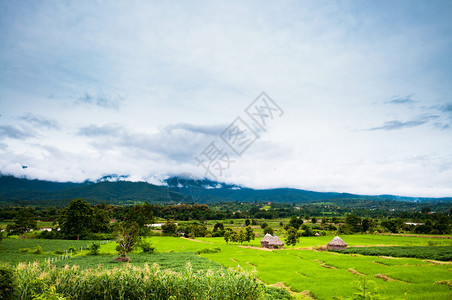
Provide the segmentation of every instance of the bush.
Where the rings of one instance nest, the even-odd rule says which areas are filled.
[[[0,299],[12,299],[14,294],[15,286],[15,281],[14,274],[12,270],[6,267],[0,267]]]
[[[18,252],[24,253],[31,252],[31,249],[27,248],[22,248],[18,250],[20,251]]]
[[[89,254],[92,255],[98,255],[99,253],[100,244],[98,243],[92,243],[89,247]]]
[[[42,248],[41,246],[37,246],[32,252],[32,253],[37,254],[41,254],[43,253]]]
[[[221,248],[217,247],[215,248],[207,248],[200,250],[199,249],[196,253],[198,254],[205,253],[216,253],[221,252]]]
[[[155,247],[152,247],[151,243],[143,240],[142,239],[139,245],[139,246],[145,254],[146,253],[150,254],[154,253],[155,249]]]

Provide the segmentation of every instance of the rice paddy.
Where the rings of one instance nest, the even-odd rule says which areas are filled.
[[[452,267],[451,261],[439,262],[431,259],[397,258],[382,255],[369,256],[310,250],[298,250],[324,245],[333,237],[325,237],[301,238],[295,249],[290,248],[282,250],[264,251],[258,249],[259,239],[243,244],[226,244],[222,238],[201,238],[193,240],[171,237],[152,237],[150,240],[157,253],[153,255],[140,253],[139,249],[131,255],[131,264],[139,267],[156,262],[160,264],[162,268],[182,272],[187,262],[191,262],[194,270],[217,270],[222,266],[242,269],[256,272],[257,276],[264,284],[288,288],[298,297],[303,298],[308,296],[316,299],[353,298],[358,294],[389,299],[451,299],[451,286],[450,282]],[[427,246],[430,238],[394,236],[352,235],[342,237],[349,246],[372,246],[379,245],[386,246],[397,245],[419,250],[418,246]],[[115,242],[101,245],[99,256],[85,255],[85,252],[78,254],[71,259],[58,262],[54,266],[77,265],[83,268],[94,268],[100,265],[103,269],[116,268],[118,264],[111,261],[115,256]],[[66,250],[74,241],[34,240],[6,240],[2,244],[3,249],[0,253],[0,261],[7,262],[12,254],[16,255],[15,262],[21,254],[18,250],[26,246],[31,247],[38,243],[48,251],[61,247]],[[451,239],[435,239],[437,244],[450,247],[436,246],[430,251],[450,249]],[[26,260],[40,255],[27,253],[22,259]],[[213,251],[202,251],[209,248]],[[200,256],[194,253],[201,251]]]

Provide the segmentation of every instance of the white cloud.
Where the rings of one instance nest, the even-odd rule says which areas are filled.
[[[450,165],[452,154],[450,100],[451,88],[448,80],[451,76],[450,53],[452,46],[450,13],[451,5],[442,1],[414,6],[410,1],[364,3],[358,2],[214,2],[207,3],[193,2],[188,3],[118,2],[101,5],[89,2],[67,3],[37,3],[4,2],[0,3],[0,103],[0,172],[54,180],[75,180],[96,179],[108,174],[128,175],[133,180],[154,178],[186,172],[204,175],[194,159],[211,141],[222,142],[217,136],[238,116],[246,117],[243,111],[263,89],[284,109],[284,116],[272,123],[270,129],[234,162],[222,178],[226,181],[258,187],[290,186],[314,190],[355,192],[371,194],[386,193],[450,196]]]

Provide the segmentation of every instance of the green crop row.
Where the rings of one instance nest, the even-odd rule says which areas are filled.
[[[434,246],[419,246],[413,247],[396,246],[392,247],[353,247],[343,250],[331,250],[345,254],[358,254],[370,256],[383,256],[400,257],[404,257],[424,259],[429,259],[445,261],[452,261],[452,246],[444,246],[440,247]]]
[[[266,287],[252,272],[234,269],[199,272],[194,272],[189,263],[183,272],[174,272],[170,270],[163,270],[156,264],[139,267],[128,265],[112,269],[99,268],[95,269],[82,269],[77,266],[58,268],[52,265],[35,263],[31,265],[20,264],[12,269],[14,273],[14,297],[20,299],[33,299],[37,297],[52,295],[62,298],[75,299],[88,299],[92,300],[99,299],[265,299],[275,295],[275,289]],[[290,294],[278,291],[279,299],[290,299]]]

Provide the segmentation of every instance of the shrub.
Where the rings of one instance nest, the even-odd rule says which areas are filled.
[[[12,299],[14,294],[15,286],[15,281],[14,274],[12,270],[6,267],[0,267],[0,299]]]
[[[217,247],[215,248],[207,248],[200,250],[199,249],[196,253],[198,254],[205,253],[216,253],[221,252],[221,248]]]
[[[143,240],[141,240],[140,244],[139,242],[139,247],[141,248],[144,253],[148,253],[150,254],[154,253],[155,249],[155,247],[152,247],[151,243]]]
[[[41,254],[43,253],[42,248],[41,246],[39,246],[35,247],[35,248],[32,252],[35,254]]]
[[[18,250],[20,251],[18,252],[24,253],[31,252],[31,249],[27,248],[22,248]]]
[[[89,247],[89,254],[92,255],[98,255],[99,253],[100,244],[96,243],[92,243]]]

